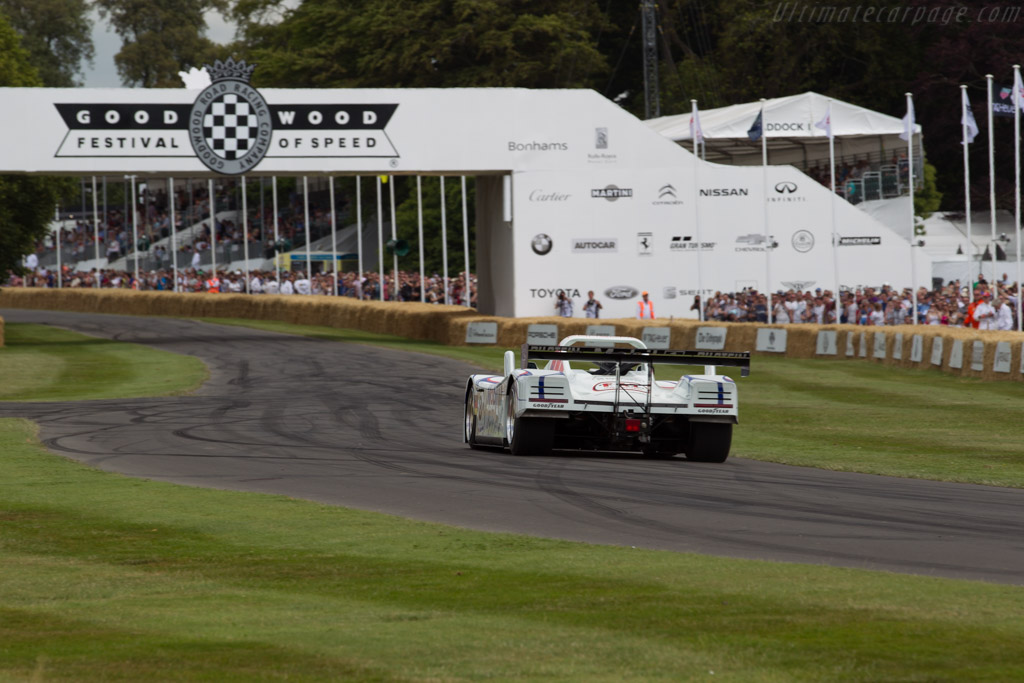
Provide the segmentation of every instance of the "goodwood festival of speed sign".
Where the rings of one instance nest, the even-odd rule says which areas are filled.
[[[261,161],[270,147],[273,124],[268,103],[249,82],[255,65],[247,66],[244,61],[236,63],[231,57],[225,62],[216,61],[213,67],[208,67],[212,83],[196,97],[188,118],[188,131],[193,150],[202,163],[212,170],[229,175],[244,174]]]
[[[207,168],[224,175],[240,175],[254,170],[265,159],[300,158],[325,159],[352,158],[387,158],[391,168],[397,168],[400,155],[385,130],[399,104],[354,102],[345,90],[303,91],[275,91],[274,97],[285,100],[270,104],[250,82],[255,66],[229,58],[205,67],[212,80],[190,104],[109,102],[53,103],[68,129],[54,156],[59,157],[111,158],[195,158]],[[323,93],[323,100],[312,102],[304,101],[309,92]]]

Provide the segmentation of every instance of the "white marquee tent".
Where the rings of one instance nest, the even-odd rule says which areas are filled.
[[[822,161],[827,166],[829,158],[828,141],[825,131],[814,126],[825,116],[829,98],[812,91],[800,94],[765,100],[765,126],[769,163],[779,165],[790,164],[804,169]],[[903,131],[903,119],[838,100],[832,99],[832,127],[835,137],[837,159],[867,159],[870,163],[890,162],[895,154],[906,154],[907,143],[898,137]],[[706,141],[705,160],[732,165],[761,165],[761,144],[750,140],[747,133],[760,111],[761,102],[751,102],[699,112],[701,125]],[[647,120],[647,125],[664,136],[689,148],[692,140],[690,128],[691,112]],[[914,160],[923,158],[920,151],[921,127],[916,125]]]

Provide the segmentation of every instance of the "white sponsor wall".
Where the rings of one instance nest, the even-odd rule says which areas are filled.
[[[248,95],[270,142],[243,166],[250,175],[389,174],[512,175],[512,222],[505,222],[500,186],[487,187],[479,196],[480,237],[481,312],[512,316],[551,315],[558,289],[567,290],[580,312],[589,289],[604,303],[602,317],[634,317],[640,291],[648,290],[658,318],[697,316],[689,310],[698,287],[698,258],[705,291],[833,288],[830,205],[834,201],[843,246],[838,247],[842,284],[910,284],[910,248],[905,240],[792,167],[769,167],[767,188],[763,187],[761,169],[700,163],[698,194],[695,198],[693,156],[596,92],[577,90],[469,89],[298,90],[267,89]],[[194,150],[188,129],[201,97],[199,91],[180,89],[0,89],[0,172],[198,177],[213,175]],[[766,276],[766,245],[771,243],[771,281]],[[768,243],[764,239],[763,206],[769,209]],[[920,283],[928,281],[927,260],[918,270]]]

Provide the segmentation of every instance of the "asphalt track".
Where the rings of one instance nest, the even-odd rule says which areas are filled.
[[[461,442],[464,384],[471,366],[435,357],[183,320],[33,311],[3,310],[0,315],[10,322],[47,323],[96,336],[141,343],[203,359],[212,377],[196,394],[182,397],[54,403],[0,403],[0,417],[25,417],[38,421],[45,445],[54,452],[122,474],[197,486],[273,493],[471,528],[618,545],[1024,584],[1024,490],[910,480],[797,468],[733,457],[720,465],[626,457],[560,454],[549,457],[516,457],[497,451],[472,451]]]

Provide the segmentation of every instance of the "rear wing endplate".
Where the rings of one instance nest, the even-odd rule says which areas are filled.
[[[521,355],[521,368],[526,369],[529,360],[548,360],[581,361],[593,363],[603,362],[683,365],[728,366],[741,368],[741,377],[749,376],[750,360],[750,352],[740,352],[696,350],[628,349],[615,349],[611,350],[570,346],[556,346],[523,344]]]

